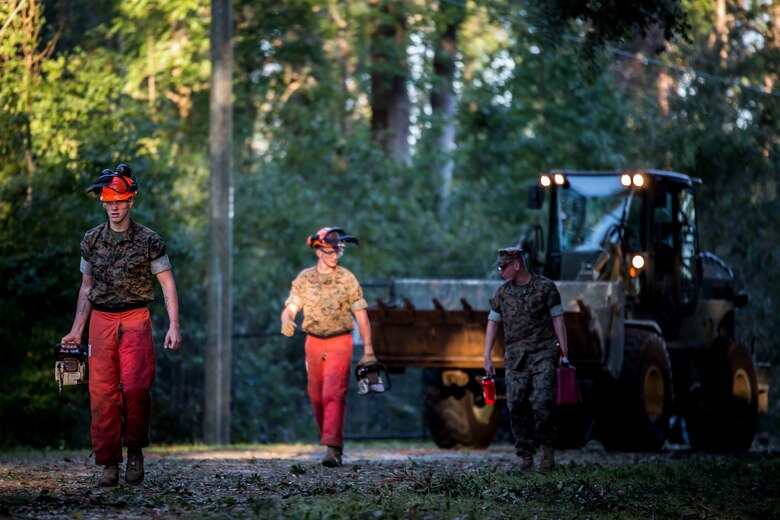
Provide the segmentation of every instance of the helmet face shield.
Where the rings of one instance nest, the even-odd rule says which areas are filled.
[[[307,243],[312,249],[323,248],[343,249],[345,243],[352,243],[359,246],[359,240],[342,229],[335,227],[327,227],[321,229],[315,234],[308,237]]]

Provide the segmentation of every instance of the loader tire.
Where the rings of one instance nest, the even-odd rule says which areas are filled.
[[[749,350],[745,344],[733,338],[718,338],[714,344],[706,360],[701,362],[699,367],[700,379],[700,387],[689,400],[693,403],[685,414],[687,430],[692,448],[696,450],[718,453],[742,453],[748,451],[752,444],[755,435],[758,412],[758,396],[756,371]]]
[[[657,451],[662,448],[668,435],[672,406],[672,373],[668,354],[663,340],[657,333],[636,329],[626,329],[624,359],[620,377],[602,403],[601,423],[598,429],[601,440],[607,450],[635,451]]]
[[[448,449],[465,448],[486,449],[494,439],[501,420],[499,405],[486,405],[481,398],[481,388],[471,384],[465,387],[451,386],[444,386],[440,378],[434,377],[438,370],[427,369],[425,380],[424,417],[432,439],[438,447]]]

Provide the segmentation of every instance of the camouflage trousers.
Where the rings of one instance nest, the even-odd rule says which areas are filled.
[[[510,345],[505,355],[507,402],[517,456],[534,455],[536,445],[553,446],[556,434],[553,419],[553,410],[555,395],[555,371],[557,363],[557,352],[551,348],[528,353],[521,345],[513,349]]]

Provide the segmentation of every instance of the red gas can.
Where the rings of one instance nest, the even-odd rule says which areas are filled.
[[[557,381],[557,386],[556,405],[562,406],[577,405],[581,403],[581,397],[577,381],[576,371],[575,367],[567,363],[558,367],[556,371]]]

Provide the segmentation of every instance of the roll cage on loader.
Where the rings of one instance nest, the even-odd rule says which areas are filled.
[[[758,414],[768,409],[768,364],[754,362],[755,338],[750,348],[737,338],[735,311],[749,301],[746,293],[737,291],[732,270],[714,254],[699,251],[694,185],[701,181],[676,172],[646,170],[599,172],[554,171],[541,176],[539,183],[529,189],[529,208],[547,210],[544,222],[531,226],[521,241],[529,268],[554,280],[561,294],[571,362],[576,366],[584,405],[574,409],[556,409],[560,447],[579,446],[594,436],[608,449],[659,450],[670,435],[670,422],[682,426],[693,448],[717,452],[744,452],[752,445]],[[442,447],[487,447],[495,436],[500,420],[498,406],[486,405],[481,398],[482,353],[489,298],[501,282],[497,280],[404,280],[393,280],[390,299],[369,307],[376,353],[387,366],[397,369],[414,366],[425,367],[425,415],[433,440]],[[503,340],[500,336],[493,354],[496,369],[503,370]]]

